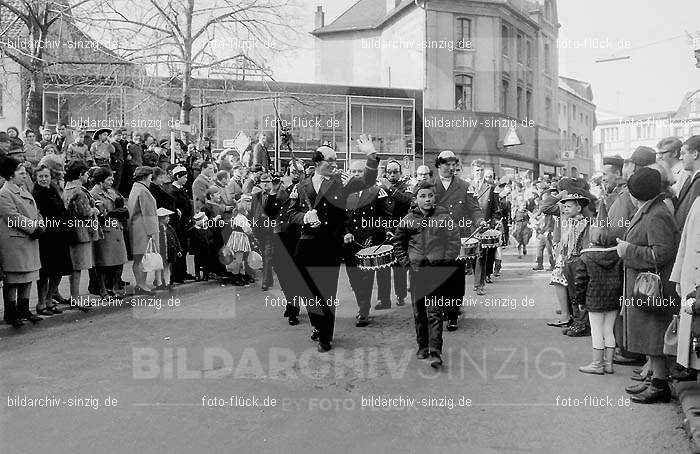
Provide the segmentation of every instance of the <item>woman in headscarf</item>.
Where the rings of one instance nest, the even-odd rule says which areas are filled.
[[[65,177],[66,182],[63,195],[63,199],[70,216],[68,226],[71,231],[71,239],[69,249],[73,270],[70,276],[71,305],[85,311],[89,308],[90,304],[80,305],[80,285],[82,270],[88,270],[94,266],[93,242],[100,238],[100,233],[98,216],[100,212],[96,206],[95,201],[90,193],[83,185],[87,183],[88,177],[88,169],[85,163],[78,161],[74,161],[68,165]]]
[[[94,252],[97,282],[99,293],[102,298],[111,297],[120,298],[124,296],[118,293],[118,289],[124,265],[127,261],[127,253],[123,234],[124,226],[128,221],[129,214],[122,196],[113,188],[114,178],[111,170],[102,166],[94,172],[93,177],[95,184],[91,192],[100,211],[100,221],[104,237],[94,243]]]
[[[141,263],[150,239],[157,249],[159,242],[157,208],[156,201],[149,189],[152,179],[153,171],[151,167],[141,166],[134,171],[134,184],[130,193],[127,206],[130,214],[129,223],[129,236],[133,257],[133,271],[136,281],[135,294],[154,295],[152,291],[145,289],[147,273],[143,271]]]
[[[52,181],[53,173],[47,165],[41,165],[36,172],[37,182],[33,189],[32,194],[37,204],[39,212],[46,222],[46,230],[39,240],[41,265],[40,276],[38,283],[38,300],[36,308],[37,313],[41,315],[50,315],[63,312],[56,307],[56,302],[69,303],[60,296],[58,289],[63,275],[70,275],[73,269],[70,257],[69,245],[70,233],[68,227],[69,215],[58,187]]]

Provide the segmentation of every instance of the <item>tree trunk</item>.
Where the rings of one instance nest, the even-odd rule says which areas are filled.
[[[38,137],[40,137],[39,131],[43,124],[43,101],[44,79],[44,69],[42,63],[38,62],[33,65],[33,70],[30,76],[29,88],[27,93],[24,124],[25,122],[25,128],[35,131]]]

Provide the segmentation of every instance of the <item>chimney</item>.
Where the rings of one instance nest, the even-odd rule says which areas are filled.
[[[325,14],[323,10],[323,6],[318,5],[317,8],[315,15],[315,29],[318,29],[324,27],[325,23]]]

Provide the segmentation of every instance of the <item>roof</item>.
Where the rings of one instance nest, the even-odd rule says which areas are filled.
[[[400,0],[399,6],[387,11],[387,0],[359,0],[348,9],[330,24],[312,31],[313,35],[317,36],[331,33],[366,30],[371,30],[379,28],[385,23],[389,21],[406,9],[415,6],[415,0]],[[528,17],[531,12],[541,9],[541,5],[536,0],[483,0],[490,3],[507,5]]]
[[[4,41],[11,39],[15,39],[21,36],[24,25],[25,24],[6,8],[0,7],[0,39]],[[7,3],[11,4],[21,10],[22,6],[19,0],[7,0]]]
[[[700,89],[692,90],[686,93],[683,98],[678,109],[674,114],[678,117],[685,117],[691,114],[690,105],[690,100],[696,97],[700,97]]]
[[[575,79],[562,76],[559,76],[559,86],[564,89],[570,92],[583,99],[592,103],[593,99],[593,95],[590,83],[583,81]]]

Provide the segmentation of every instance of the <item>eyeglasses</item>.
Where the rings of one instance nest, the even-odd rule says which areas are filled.
[[[398,174],[401,172],[398,170],[392,170],[390,171],[386,171],[387,174]]]
[[[323,161],[330,163],[328,164],[333,163],[337,163],[337,158],[331,158],[327,159],[323,159]]]

